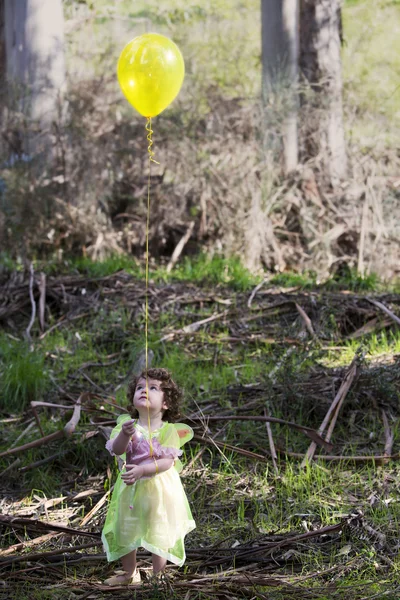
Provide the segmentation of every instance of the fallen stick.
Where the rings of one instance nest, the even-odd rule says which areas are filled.
[[[272,432],[271,426],[269,422],[266,422],[266,425],[271,457],[275,473],[278,475],[279,474],[279,470],[277,464],[277,456],[274,442]],[[264,411],[264,416],[267,416],[265,409]]]
[[[357,371],[357,367],[358,355],[353,360],[348,371],[345,376],[339,389],[321,425],[318,430],[318,434],[322,435],[326,428],[332,416],[335,412],[338,406],[342,404],[349,390]],[[300,466],[303,467],[312,460],[316,449],[316,443],[313,441],[310,445]]]
[[[317,530],[311,531],[278,541],[279,542],[271,542],[261,543],[257,546],[249,549],[247,547],[245,550],[235,549],[227,556],[211,561],[205,561],[202,566],[208,566],[217,565],[228,560],[237,560],[261,552],[271,551],[293,544],[300,542],[307,539],[330,533],[338,532],[343,528],[343,523],[324,527]]]
[[[31,442],[15,448],[10,448],[4,452],[0,453],[0,457],[11,455],[32,448],[39,447],[50,442],[66,437],[70,437],[75,430],[80,418],[82,400],[86,400],[87,392],[81,394],[76,402],[73,413],[71,418],[62,430],[57,431],[44,437],[38,439]]]
[[[100,533],[87,532],[77,529],[51,523],[44,522],[36,519],[29,519],[6,514],[2,516],[0,513],[0,524],[12,527],[19,527],[29,529],[29,528],[50,531],[55,531],[69,534],[77,536],[83,536],[96,538],[100,538]]]
[[[39,321],[41,332],[43,334],[45,327],[45,313],[46,291],[46,277],[45,273],[41,272],[40,276],[39,291],[40,289],[39,306]]]
[[[22,438],[31,430],[35,423],[33,419],[31,421],[21,434],[16,438],[10,447],[10,449],[14,448],[21,438]]]
[[[299,304],[295,303],[296,308],[300,315],[304,323],[307,330],[311,336],[312,338],[316,339],[317,337],[313,328],[312,323],[310,319],[304,310]]]
[[[195,225],[195,221],[191,221],[188,226],[187,230],[178,243],[174,250],[166,269],[167,273],[170,273],[173,268],[179,259],[180,256],[193,231]]]
[[[209,437],[203,437],[199,435],[195,434],[193,437],[194,440],[226,450],[233,451],[244,456],[264,462],[268,462],[268,457],[261,455],[255,453],[223,442],[218,442]]]
[[[21,464],[21,459],[18,457],[5,469],[0,473],[0,477],[3,477],[6,473],[10,471],[15,467],[19,466],[20,462]]]
[[[18,543],[8,547],[7,549],[0,550],[0,557],[6,556],[14,552],[22,550],[27,547],[40,544],[49,540],[49,539],[53,539],[61,535],[61,533],[49,533],[41,536]]]
[[[64,436],[63,429],[53,433],[34,441],[15,448],[9,449],[1,453],[0,452],[0,457],[6,456],[18,453],[35,447],[39,447],[47,443],[63,438]]]
[[[175,335],[182,334],[190,334],[194,333],[203,325],[224,317],[229,313],[229,309],[221,313],[215,314],[205,319],[194,322],[183,327],[183,328],[170,333],[160,338],[159,343],[164,341],[168,341],[173,339]]]
[[[294,429],[298,430],[311,439],[318,445],[322,446],[328,451],[332,449],[333,445],[323,439],[320,434],[315,431],[315,430],[305,426],[299,425],[295,423],[274,417],[257,415],[258,416],[214,416],[203,418],[205,417],[195,417],[191,418],[187,417],[188,420],[195,422],[199,421],[202,422],[222,421],[232,421],[236,420],[241,421],[256,421],[276,423],[282,424]]]
[[[101,541],[84,544],[78,546],[64,547],[48,552],[39,553],[33,554],[27,553],[20,556],[13,556],[0,561],[0,565],[4,566],[18,562],[30,562],[39,561],[47,558],[48,557],[56,556],[62,554],[66,554],[73,553],[79,550],[102,545]]]
[[[399,325],[400,325],[400,318],[398,317],[389,309],[382,303],[380,301],[374,300],[370,298],[366,298],[369,302],[381,309],[384,312],[395,322]]]
[[[399,460],[400,456],[400,453],[389,456],[383,455],[356,455],[352,456],[346,455],[314,455],[314,460],[337,461],[360,462],[360,463],[364,462],[375,461],[382,464],[386,460]],[[304,458],[304,454],[288,451],[278,448],[278,452],[292,458]]]
[[[58,452],[44,459],[31,463],[30,464],[25,466],[18,469],[19,472],[23,473],[38,467],[49,463],[57,459],[59,459],[66,455],[70,450],[67,450],[62,452],[58,451]]]
[[[82,527],[87,524],[98,511],[103,506],[106,501],[112,490],[108,490],[96,504],[85,517],[81,520],[80,525]]]
[[[394,435],[390,428],[389,422],[386,414],[384,410],[382,410],[382,418],[384,427],[385,439],[384,456],[389,457],[391,457],[390,456],[392,452],[394,437]]]
[[[29,295],[31,303],[31,318],[27,328],[25,332],[26,338],[31,341],[30,331],[33,325],[36,315],[36,305],[33,292],[34,274],[33,263],[31,263],[30,266]]]
[[[337,419],[348,390],[342,394],[335,410],[331,417],[331,421],[328,428],[327,433],[325,437],[326,441],[330,442]],[[349,388],[354,379],[357,375],[357,363],[355,363],[354,371],[354,375],[349,374],[349,379],[350,377]]]

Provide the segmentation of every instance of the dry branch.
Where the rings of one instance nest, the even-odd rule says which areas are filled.
[[[288,426],[290,428],[298,430],[311,439],[318,445],[322,446],[329,451],[332,449],[332,445],[321,437],[321,435],[311,428],[288,421],[274,417],[257,415],[258,416],[214,416],[205,418],[203,417],[187,417],[187,419],[196,422],[202,422],[222,421],[253,421],[277,423]]]
[[[384,312],[398,325],[400,325],[400,318],[398,317],[380,301],[374,300],[370,298],[367,298],[368,301],[379,308]]]
[[[296,308],[304,322],[305,326],[311,337],[315,339],[317,337],[313,328],[311,320],[308,316],[307,314],[301,306],[297,303],[295,303]]]
[[[334,416],[338,411],[344,400],[357,373],[357,369],[358,355],[353,360],[333,401],[318,431],[318,434],[322,435],[326,428],[331,418],[334,418],[334,425],[337,417]],[[313,441],[309,447],[301,465],[303,467],[312,460],[316,449],[316,445]],[[332,431],[330,431],[331,436]]]
[[[76,403],[73,414],[70,420],[63,429],[16,448],[11,448],[1,453],[0,452],[0,457],[10,455],[24,451],[28,449],[38,447],[51,442],[65,437],[69,437],[73,434],[80,419],[81,405],[82,400],[85,401],[90,394],[85,392],[81,394]]]
[[[384,456],[389,457],[391,457],[390,456],[392,452],[394,439],[394,434],[391,430],[387,416],[384,410],[382,410],[382,418],[384,426],[385,437],[385,441]]]
[[[14,564],[18,562],[24,562],[26,561],[31,562],[44,560],[49,557],[56,556],[62,554],[66,554],[73,553],[79,550],[98,546],[103,545],[101,541],[84,544],[77,546],[63,547],[53,551],[38,553],[30,553],[24,554],[20,556],[12,556],[6,559],[0,560],[0,565],[5,566],[13,563]]]
[[[187,230],[177,245],[173,252],[170,260],[168,264],[166,270],[169,274],[179,259],[180,256],[193,231],[195,225],[195,221],[191,221],[188,226]]]
[[[34,530],[57,531],[55,532],[65,533],[77,536],[82,536],[98,538],[101,537],[99,533],[88,532],[56,524],[57,523],[49,523],[34,519],[29,519],[20,517],[16,517],[12,515],[2,514],[4,515],[0,515],[0,524],[11,527],[18,527],[29,530],[33,529]]]
[[[30,265],[30,269],[29,292],[29,296],[31,304],[31,318],[25,333],[27,339],[31,341],[30,331],[33,325],[35,319],[36,313],[36,305],[33,293],[34,275],[33,262]]]
[[[253,459],[264,462],[268,462],[268,457],[255,453],[227,443],[217,441],[208,436],[204,437],[196,434],[192,437],[196,441],[220,448],[223,450],[230,450],[247,457]]]

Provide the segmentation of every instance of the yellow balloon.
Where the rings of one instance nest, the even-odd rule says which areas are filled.
[[[130,41],[122,51],[118,61],[117,72],[119,83],[125,96],[132,106],[142,115],[146,117],[153,117],[161,113],[174,99],[178,94],[182,84],[185,70],[183,57],[177,45],[168,38],[160,34],[148,33],[137,37]]]

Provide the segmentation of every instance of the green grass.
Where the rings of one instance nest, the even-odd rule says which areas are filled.
[[[29,402],[40,399],[49,386],[49,379],[45,364],[45,359],[44,354],[35,351],[27,342],[14,340],[3,333],[0,337],[0,409],[4,412],[19,413],[25,409]]]

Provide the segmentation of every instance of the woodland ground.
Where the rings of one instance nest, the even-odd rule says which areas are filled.
[[[62,266],[37,266],[34,274],[12,264],[1,273],[0,301],[1,449],[1,598],[36,599],[133,598],[204,599],[208,598],[329,599],[396,599],[400,596],[399,559],[400,484],[399,453],[400,337],[399,333],[400,295],[395,286],[384,288],[375,278],[361,279],[349,272],[318,287],[312,276],[280,275],[264,280],[254,278],[235,261],[211,260],[186,261],[169,276],[160,268],[152,270],[150,290],[150,347],[154,353],[153,364],[170,368],[186,393],[181,418],[195,428],[195,437],[186,450],[183,480],[198,528],[186,538],[187,560],[183,569],[168,568],[166,579],[156,584],[148,580],[138,589],[106,589],[101,583],[111,572],[98,541],[116,468],[105,450],[103,433],[123,410],[126,384],[144,344],[144,288],[142,266],[120,257],[103,263],[81,261]],[[284,423],[257,420],[267,415],[318,430],[335,397],[342,401],[331,429],[332,449],[316,448],[316,459],[300,466],[311,439]],[[79,420],[72,434],[20,452],[17,447],[64,429],[80,396],[83,405]],[[145,552],[139,556],[144,580],[149,568],[149,556]],[[46,402],[57,406],[36,406],[41,433],[30,402]],[[29,287],[39,310],[32,324],[32,306]],[[278,458],[272,460],[272,438]]]

